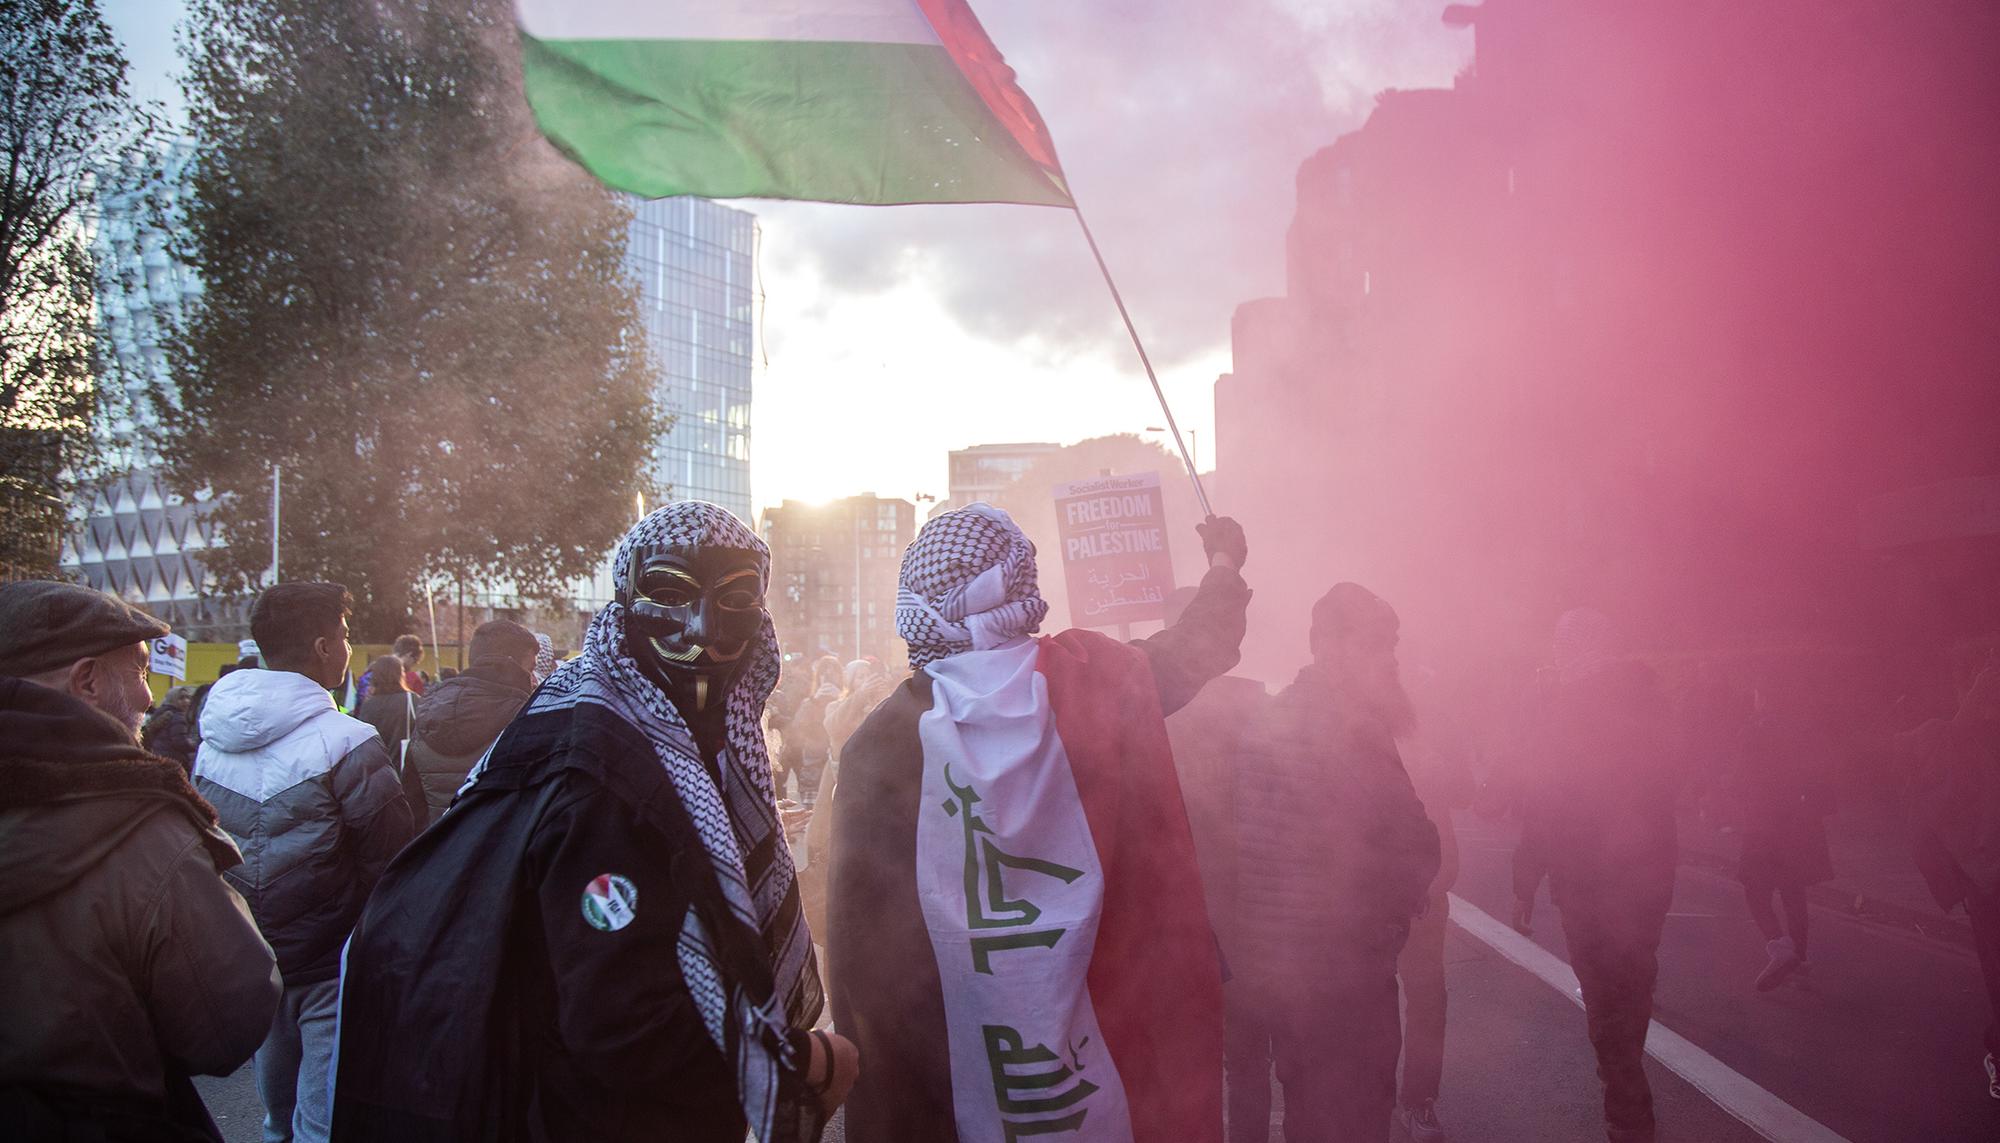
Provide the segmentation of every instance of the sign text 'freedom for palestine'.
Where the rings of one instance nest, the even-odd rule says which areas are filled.
[[[1158,472],[1132,475],[1099,477],[1057,486],[1054,496],[1072,619],[1074,626],[1097,627],[1160,619],[1164,616],[1166,598],[1173,590],[1173,576]]]

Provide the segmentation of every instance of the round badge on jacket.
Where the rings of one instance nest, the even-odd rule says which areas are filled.
[[[633,882],[625,876],[607,873],[594,878],[586,887],[582,895],[581,910],[585,921],[595,929],[608,932],[620,930],[632,923],[636,916],[637,889]]]

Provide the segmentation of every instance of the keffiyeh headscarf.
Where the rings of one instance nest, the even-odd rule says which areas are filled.
[[[792,1060],[787,1031],[812,1026],[823,1006],[811,944],[793,889],[796,872],[775,811],[771,769],[759,717],[779,675],[780,652],[767,610],[760,639],[728,695],[720,789],[709,773],[681,714],[625,650],[626,607],[614,602],[596,615],[585,637],[582,654],[557,668],[528,704],[527,715],[588,703],[605,707],[645,735],[695,826],[726,901],[726,917],[690,909],[678,942],[681,971],[709,1034],[735,1069],[738,1094],[754,1137],[764,1143],[789,1143],[812,1130],[793,1110],[777,1105],[779,1067],[804,1071],[804,1060]],[[625,568],[635,547],[698,546],[737,547],[759,553],[759,572],[768,580],[768,548],[749,528],[716,504],[683,500],[661,507],[632,528],[618,546],[613,567]]]
[[[900,569],[896,614],[897,633],[908,642],[911,667],[920,670],[931,662],[963,651],[990,649],[1037,630],[1048,608],[1038,592],[1034,547],[1006,513],[982,502],[932,517],[906,551]]]
[[[539,679],[547,678],[555,670],[556,662],[552,640],[549,635],[537,632],[534,636],[538,649],[533,670],[535,675]]]

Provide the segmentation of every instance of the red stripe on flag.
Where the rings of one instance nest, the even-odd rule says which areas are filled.
[[[992,114],[1027,155],[1061,186],[1065,182],[1050,134],[1036,107],[1016,82],[1015,75],[964,0],[916,0],[956,66]]]
[[[1057,728],[1098,853],[1105,881],[1103,910],[1087,978],[1093,1008],[1126,1092],[1135,1143],[1222,1143],[1222,1064],[1223,1006],[1219,957],[1202,890],[1192,837],[1149,663],[1143,652],[1095,632],[1073,630],[1040,640],[1037,668],[1047,683]]]

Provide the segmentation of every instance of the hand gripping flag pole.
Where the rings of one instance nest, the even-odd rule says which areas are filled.
[[[1124,301],[1060,167],[1050,131],[965,0],[793,0],[784,4],[743,4],[734,0],[604,0],[584,6],[569,0],[515,0],[522,30],[524,90],[545,137],[608,185],[644,197],[771,198],[850,203],[1011,203],[1067,207],[1074,212],[1180,450],[1204,514],[1211,509],[1188,448]]]

